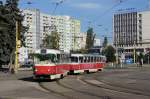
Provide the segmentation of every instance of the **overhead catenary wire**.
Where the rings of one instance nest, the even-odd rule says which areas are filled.
[[[105,11],[99,16],[92,21],[91,20],[92,23],[97,22],[97,19],[102,18],[104,15],[105,17],[105,13],[106,14],[121,4],[129,0],[118,0],[119,2],[111,7]]]
[[[99,21],[101,17],[102,18],[103,17],[112,10],[121,4],[128,1],[128,0],[116,0],[115,3],[117,1],[117,3],[116,3],[112,6],[106,10],[100,15],[95,18],[94,20],[90,21],[92,25],[93,22],[93,24]],[[106,34],[105,37],[107,37]],[[108,38],[110,38],[109,36]],[[98,21],[98,19],[99,19],[99,20]],[[107,31],[108,33],[108,30]],[[112,38],[112,37],[111,36],[111,38]]]
[[[52,10],[52,15],[55,14],[56,10],[60,4],[61,4],[65,1],[67,0],[61,0],[58,2],[53,3],[55,4],[55,7],[53,11]]]

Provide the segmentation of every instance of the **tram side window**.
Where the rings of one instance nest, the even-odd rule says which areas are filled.
[[[78,58],[76,57],[71,57],[71,62],[76,62],[77,63],[78,62]]]
[[[101,62],[101,57],[99,57],[98,60],[98,62]]]
[[[79,57],[79,62],[82,63],[83,63],[83,57]]]
[[[87,57],[84,57],[84,63],[86,63]]]
[[[56,62],[58,62],[59,64],[60,60],[60,54],[57,54]]]
[[[60,54],[60,63],[63,63],[63,56],[64,55]]]
[[[91,57],[91,62],[93,62],[93,57]]]
[[[94,57],[94,62],[96,62],[96,57]]]
[[[62,63],[65,63],[64,54],[62,54]]]
[[[96,62],[96,58],[95,56],[93,62]]]
[[[87,61],[88,60],[87,62],[91,62],[91,57],[88,57]]]
[[[96,62],[100,62],[98,61],[99,57],[96,57]]]
[[[102,57],[100,57],[100,62],[102,62]]]

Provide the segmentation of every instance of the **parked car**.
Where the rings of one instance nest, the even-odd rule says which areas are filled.
[[[32,63],[26,63],[21,66],[22,67],[27,67],[28,68],[33,67],[34,64]]]

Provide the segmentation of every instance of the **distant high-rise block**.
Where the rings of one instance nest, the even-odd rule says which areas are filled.
[[[144,52],[147,47],[150,47],[150,34],[149,36],[150,30],[150,19],[149,21],[150,15],[150,11],[143,11],[139,12],[133,11],[135,12],[129,12],[117,13],[113,15],[113,44],[118,48],[124,48],[124,50],[131,52],[135,49],[138,51],[140,51]]]
[[[39,10],[35,9],[26,9],[22,11],[25,16],[25,18],[23,23],[24,25],[29,27],[29,29],[27,33],[26,34],[26,45],[28,46],[29,52],[30,53],[31,51],[31,53],[36,49],[40,48],[41,43],[42,45],[42,39],[46,36],[44,35],[49,34],[53,31],[57,31],[58,32],[60,36],[60,40],[59,45],[60,50],[62,50],[66,52],[70,52],[70,50],[75,50],[80,49],[80,45],[79,47],[76,41],[78,37],[80,34],[80,21],[76,19],[74,19],[69,16],[55,16],[47,14],[42,13],[41,14]]]

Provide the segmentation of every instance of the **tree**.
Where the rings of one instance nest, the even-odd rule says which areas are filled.
[[[71,50],[71,53],[78,53],[87,54],[88,52],[86,49],[82,48],[83,49],[75,50]]]
[[[108,46],[107,46],[104,52],[107,59],[107,62],[115,62],[116,61],[116,57],[115,56],[116,50],[110,45]]]
[[[51,48],[50,43],[50,38],[51,38],[49,34],[46,34],[46,35],[43,40],[43,42],[41,46],[42,47],[49,49]]]
[[[89,28],[87,31],[86,44],[86,48],[88,49],[92,47],[93,47],[94,43],[95,35],[93,31],[93,28]]]
[[[105,49],[108,43],[107,37],[105,35],[104,39],[103,46]]]
[[[53,49],[59,49],[59,40],[60,40],[58,32],[54,31],[51,33],[51,45]]]
[[[59,38],[60,40],[58,32],[54,31],[52,31],[50,35],[47,34],[43,40],[43,46],[44,48],[53,49],[59,49]]]
[[[19,11],[18,5],[18,1],[20,0],[6,0],[6,2],[4,5],[2,1],[0,3],[0,66],[4,64],[8,64],[9,62],[15,58],[13,54],[16,54],[14,53],[15,51],[15,47],[16,43],[15,41],[16,35],[15,30],[16,32],[16,21],[17,19],[20,23],[20,33],[19,37],[20,37],[19,39],[21,40],[23,45],[25,45],[24,40],[25,40],[24,35],[25,31],[26,33],[27,28],[22,25],[21,22],[23,21],[23,17],[20,10]]]

